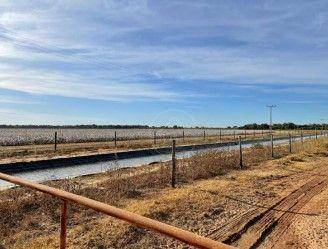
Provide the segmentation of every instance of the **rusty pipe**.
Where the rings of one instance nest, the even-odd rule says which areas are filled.
[[[235,248],[230,246],[196,234],[146,217],[100,202],[65,191],[37,183],[32,182],[18,177],[12,176],[2,173],[0,173],[0,179],[6,181],[51,195],[61,199],[79,204],[94,210],[125,221],[136,225],[136,226],[152,230],[176,239],[193,246],[200,248],[205,248],[228,249]]]

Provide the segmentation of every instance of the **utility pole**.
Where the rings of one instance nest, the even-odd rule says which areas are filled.
[[[269,108],[270,116],[270,133],[272,133],[272,109],[278,107],[275,105],[266,105],[268,106],[265,106]]]

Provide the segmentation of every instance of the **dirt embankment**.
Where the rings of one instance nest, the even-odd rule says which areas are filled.
[[[222,155],[211,158],[206,157],[192,159],[183,162],[190,167],[200,166],[197,171],[189,171],[189,178],[179,177],[179,187],[175,189],[168,188],[169,165],[161,164],[135,169],[129,169],[68,180],[52,182],[48,184],[91,197],[123,208],[197,233],[242,248],[328,248],[328,186],[327,170],[328,166],[328,140],[312,141],[300,152],[273,160],[247,161],[247,170],[236,170],[232,167],[228,170],[210,167],[219,164],[233,166],[236,162]],[[1,241],[3,248],[57,248],[58,244],[59,213],[58,202],[49,197],[21,189],[13,189],[0,194],[0,211],[2,215],[0,221]],[[182,244],[154,233],[139,229],[117,220],[70,204],[68,235],[69,248],[141,248],[172,247],[183,248]],[[258,154],[252,151],[253,158]]]

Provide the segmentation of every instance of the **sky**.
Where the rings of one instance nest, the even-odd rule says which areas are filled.
[[[98,0],[93,1],[75,0],[0,0],[0,124],[130,124],[208,126],[226,126],[257,122],[262,123],[268,122],[269,116],[267,105],[273,104],[277,105],[273,112],[274,122],[317,123],[328,121],[328,1],[224,1],[216,0],[124,1]]]

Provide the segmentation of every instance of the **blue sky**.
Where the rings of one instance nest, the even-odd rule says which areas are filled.
[[[267,103],[279,106],[274,110],[274,122],[290,122],[305,123],[320,122],[321,118],[328,120],[328,1],[195,1],[191,0],[171,1],[72,1],[51,0],[35,1],[19,0],[15,1],[1,0],[0,8],[0,123],[21,124],[85,124],[90,123],[105,124],[194,125],[215,126],[235,125],[253,122],[268,122]]]

